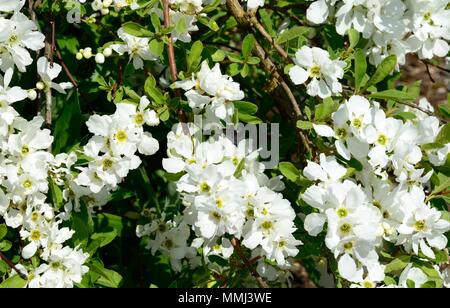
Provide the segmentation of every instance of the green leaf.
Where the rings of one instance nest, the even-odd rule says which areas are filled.
[[[227,70],[229,75],[232,76],[234,76],[240,73],[240,67],[239,63],[233,63],[229,65]]]
[[[216,51],[211,57],[214,62],[220,62],[224,60],[226,55],[225,52],[219,49],[219,50]]]
[[[393,115],[394,118],[406,121],[407,120],[412,120],[416,118],[416,115],[414,113],[410,112],[398,112]]]
[[[278,167],[283,176],[287,178],[289,180],[293,182],[296,182],[301,176],[301,174],[299,170],[290,162],[281,162]]]
[[[23,279],[18,275],[14,275],[5,280],[0,284],[0,288],[8,289],[15,288],[25,288],[27,284],[27,281]]]
[[[91,235],[91,239],[97,242],[98,242],[100,248],[105,246],[112,242],[117,236],[117,234],[115,230],[112,231],[103,233],[95,233]]]
[[[450,187],[450,177],[446,177],[446,176],[440,173],[439,175],[438,173],[439,180],[439,184],[435,187],[434,188],[431,194],[432,195],[436,195],[445,190],[448,190]]]
[[[144,87],[145,92],[149,98],[151,98],[156,104],[161,105],[165,105],[166,101],[165,97],[157,87],[156,87],[154,78],[153,76],[149,76],[146,81]]]
[[[297,128],[304,130],[311,130],[313,128],[313,124],[309,121],[306,121],[298,120],[296,124]]]
[[[150,51],[156,56],[160,57],[163,55],[164,47],[164,42],[156,39],[154,39],[150,41],[149,46]]]
[[[400,257],[395,259],[386,265],[385,269],[385,273],[399,272],[400,271],[404,269],[410,262],[411,258],[408,256],[402,256]]]
[[[388,285],[397,285],[397,283],[395,279],[389,276],[385,276],[384,281],[385,284]]]
[[[80,123],[82,122],[80,105],[79,104],[78,92],[74,90],[66,100],[62,112],[58,119],[56,120],[53,133],[54,137],[53,149],[53,153],[57,154],[68,150],[79,141],[81,132],[81,127]]]
[[[258,124],[262,123],[262,120],[259,118],[253,115],[245,114],[238,113],[238,117],[241,122],[252,124]]]
[[[7,240],[2,240],[4,241],[0,241],[0,251],[1,251],[5,252],[10,250],[12,246],[12,243],[11,242]]]
[[[370,94],[369,97],[373,99],[392,100],[400,102],[413,101],[417,98],[415,94],[404,92],[398,90],[390,89],[391,90],[387,90]]]
[[[258,110],[258,106],[252,103],[243,101],[237,101],[233,103],[235,107],[239,112],[241,114],[254,115]]]
[[[349,47],[351,48],[355,48],[357,45],[360,39],[360,33],[354,29],[352,28],[348,30],[348,33],[350,45]]]
[[[363,85],[363,81],[366,74],[367,68],[367,64],[366,57],[364,53],[361,49],[358,49],[355,53],[355,88],[358,93],[360,89]]]
[[[391,55],[384,59],[380,65],[377,68],[374,74],[369,80],[365,86],[364,89],[365,90],[371,86],[376,84],[382,81],[395,69],[397,62],[397,58],[395,55]]]
[[[245,166],[245,159],[242,159],[237,166],[235,172],[234,171],[234,175],[236,178],[240,178],[242,175],[242,171],[244,170]]]
[[[94,282],[97,284],[105,287],[112,288],[118,288],[121,284],[123,279],[121,275],[118,273],[112,270],[104,268],[104,266],[98,261],[93,261],[91,265],[89,265],[90,271],[91,271],[101,276]]]
[[[282,44],[289,41],[305,35],[308,33],[310,28],[301,26],[296,26],[292,28],[283,32],[282,33],[276,40],[277,45],[278,44]]]
[[[220,28],[216,22],[216,21],[205,16],[198,16],[197,14],[198,21],[202,24],[206,26],[211,30],[215,32],[216,32],[221,29]]]
[[[241,57],[241,56],[234,53],[229,53],[228,56],[227,56],[230,61],[237,63],[244,63],[244,61]]]
[[[450,104],[441,104],[440,106],[439,104],[439,109],[442,115],[443,115],[447,118],[450,118]]]
[[[242,67],[241,71],[240,72],[240,73],[243,78],[247,77],[250,71],[250,69],[249,65],[245,63]]]
[[[187,61],[188,72],[194,72],[200,63],[202,59],[202,57],[203,45],[201,41],[197,41],[193,43],[193,44],[190,51],[188,52]]]
[[[209,256],[208,257],[209,261],[212,261],[210,262],[215,263],[222,267],[228,266],[228,261],[221,257],[217,255],[211,255]]]
[[[56,209],[60,209],[63,204],[63,195],[62,191],[60,187],[56,185],[52,179],[50,179],[49,182],[49,188],[51,196],[52,203]]]
[[[335,110],[336,106],[332,98],[325,98],[323,102],[316,107],[315,120],[318,122],[320,122],[328,119]]]
[[[136,23],[132,22],[127,22],[126,24],[125,22],[122,26],[125,32],[131,35],[138,37],[149,37],[153,36],[153,33],[142,26]]]
[[[439,132],[439,133],[436,138],[435,142],[438,143],[442,144],[446,144],[450,142],[450,123],[448,123],[444,125]]]
[[[244,39],[242,45],[242,53],[244,58],[247,59],[249,58],[253,49],[255,41],[255,36],[254,38],[253,34],[248,34]]]
[[[7,228],[6,224],[0,224],[0,240],[4,238],[6,236],[7,232]]]

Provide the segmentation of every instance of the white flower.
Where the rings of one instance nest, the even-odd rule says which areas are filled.
[[[307,46],[303,46],[300,50],[297,51],[294,61],[296,65],[291,68],[289,72],[290,78],[296,85],[303,84],[309,79],[311,79],[307,87],[308,94],[312,96],[318,96],[322,98],[326,98],[338,93],[342,92],[342,86],[338,80],[343,78],[344,72],[345,62],[338,60],[331,60],[328,52],[322,49],[315,47],[311,48]]]
[[[47,90],[51,88],[65,95],[67,89],[71,89],[73,87],[72,83],[68,82],[62,83],[56,83],[52,81],[57,78],[63,68],[59,64],[55,63],[49,63],[46,57],[40,57],[37,62],[37,69],[38,73]]]
[[[119,38],[123,40],[125,44],[114,44],[110,46],[116,52],[121,55],[128,53],[130,57],[130,61],[133,61],[133,65],[135,69],[144,69],[144,60],[149,61],[154,61],[158,58],[150,51],[149,46],[149,38],[136,37],[130,34],[126,33],[124,29],[120,28],[117,33],[118,33]]]
[[[260,7],[263,7],[265,2],[265,0],[245,0],[247,1],[247,5],[248,9],[256,9]]]
[[[307,20],[312,23],[315,24],[322,24],[328,19],[330,12],[335,4],[337,0],[319,0],[314,2],[308,7],[307,12]]]
[[[408,288],[408,280],[414,283],[414,288],[418,288],[422,287],[422,285],[428,281],[428,277],[426,275],[421,269],[414,267],[410,262],[405,268],[402,272],[399,279],[399,286],[400,286],[404,288]]]
[[[37,31],[37,25],[23,14],[16,11],[10,19],[0,18],[0,46],[3,51],[0,55],[1,63],[1,69],[5,71],[15,64],[21,72],[25,72],[26,66],[30,65],[33,61],[27,48],[37,52],[45,46],[44,42],[45,36],[41,33]],[[6,48],[7,52],[3,52]]]

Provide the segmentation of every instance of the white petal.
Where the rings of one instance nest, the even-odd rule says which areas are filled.
[[[309,75],[307,71],[300,67],[296,65],[297,66],[293,66],[289,71],[289,75],[294,84],[299,85],[305,83],[309,77]]]
[[[335,134],[332,128],[326,125],[319,125],[313,124],[313,127],[316,133],[321,136],[324,137],[334,137]]]
[[[314,213],[307,215],[304,221],[304,227],[308,234],[312,236],[317,236],[323,229],[323,227],[326,221],[326,216],[323,214]]]

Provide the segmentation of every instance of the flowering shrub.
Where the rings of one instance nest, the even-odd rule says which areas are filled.
[[[450,287],[449,231],[450,137],[450,98],[447,94],[450,29],[450,2],[443,0],[298,0],[276,1],[252,0],[13,0],[0,2],[0,288],[94,287],[290,287],[306,281],[309,287],[436,287]],[[429,79],[448,99],[427,97],[420,82]],[[406,77],[411,60],[426,68],[421,76]]]

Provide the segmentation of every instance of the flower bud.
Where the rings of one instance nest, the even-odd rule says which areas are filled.
[[[92,56],[92,49],[90,48],[86,48],[83,53],[83,57],[87,59],[90,59]]]
[[[36,83],[36,88],[39,90],[43,90],[45,88],[45,84],[42,82],[40,81]]]
[[[97,53],[95,57],[95,59],[96,63],[101,64],[103,64],[105,61],[105,56],[101,53]]]
[[[112,54],[112,49],[108,47],[103,50],[103,55],[106,57],[110,57]]]
[[[80,52],[79,51],[76,55],[76,59],[79,60],[81,60],[83,58],[83,54]]]
[[[33,89],[29,89],[27,95],[28,93],[28,99],[34,101],[37,97],[37,92]]]

